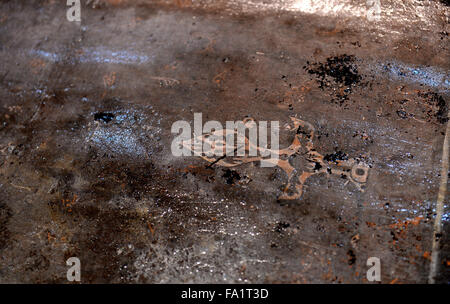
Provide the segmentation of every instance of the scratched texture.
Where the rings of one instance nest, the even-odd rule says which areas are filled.
[[[382,283],[426,283],[430,266],[432,237],[449,103],[449,1],[383,1],[379,20],[367,20],[365,1],[259,1],[253,0],[213,1],[82,1],[81,23],[67,22],[65,1],[0,1],[0,283],[66,283],[66,259],[79,256],[82,266],[81,274],[83,283],[234,283],[366,283],[367,258],[380,257]],[[203,120],[236,121],[250,117],[258,121],[280,121],[281,126],[289,125],[292,116],[311,124],[315,131],[311,141],[329,169],[337,168],[340,161],[355,159],[369,167],[365,190],[339,175],[322,172],[306,178],[301,196],[294,200],[279,200],[288,179],[282,167],[262,168],[256,162],[228,168],[194,157],[174,157],[171,153],[171,124],[179,119],[193,123],[194,113],[203,112]],[[448,283],[450,276],[448,200],[446,196],[437,282]],[[297,171],[310,170],[305,153],[296,153],[287,160]],[[296,134],[282,128],[280,136],[280,147],[290,146]]]

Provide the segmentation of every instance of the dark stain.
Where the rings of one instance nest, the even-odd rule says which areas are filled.
[[[50,97],[50,101],[55,103],[56,104],[60,105],[64,104],[67,97],[66,93],[63,90],[57,89],[53,90],[49,95]]]
[[[348,156],[347,154],[342,152],[343,151],[336,151],[336,152],[329,154],[325,155],[324,158],[325,161],[337,163],[338,160],[348,160]]]
[[[8,245],[10,236],[10,232],[7,227],[8,222],[12,215],[12,211],[6,203],[0,203],[0,250],[5,248]]]
[[[396,112],[399,117],[403,119],[406,119],[408,116],[406,112],[402,110],[397,110]]]
[[[186,177],[188,173],[206,182],[210,183],[214,181],[215,179],[214,173],[215,173],[214,169],[210,168],[211,167],[196,166],[192,166],[182,170],[182,177]]]
[[[297,134],[301,134],[305,136],[307,139],[311,139],[311,133],[307,130],[303,130],[305,129],[301,126],[299,126],[296,132]]]
[[[420,92],[418,93],[419,97],[425,98],[428,104],[437,108],[437,110],[434,114],[435,117],[439,123],[444,124],[448,121],[448,106],[446,102],[442,96],[434,92]],[[432,115],[432,111],[430,109],[428,113],[428,116]]]
[[[331,82],[339,86],[336,91],[336,95],[341,104],[348,99],[349,94],[351,93],[354,86],[360,84],[362,78],[358,71],[357,67],[355,64],[355,56],[343,54],[343,55],[326,58],[326,62],[310,63],[309,61],[304,68],[310,74],[315,75],[321,89],[332,86]]]
[[[25,269],[27,271],[42,271],[47,270],[50,266],[50,262],[48,258],[42,254],[41,250],[34,250],[34,249],[29,252]]]
[[[352,249],[349,249],[347,252],[348,259],[348,263],[349,265],[353,265],[356,261],[356,256]]]
[[[280,233],[282,232],[290,226],[290,224],[285,222],[279,221],[281,222],[278,222],[275,228],[275,231]]]
[[[224,174],[221,176],[225,178],[226,182],[226,183],[231,185],[235,183],[235,181],[239,181],[241,178],[241,177],[238,172],[237,172],[234,170],[227,169],[222,171],[224,171]]]
[[[70,247],[65,253],[65,257],[76,256],[80,258],[84,263],[83,280],[87,282],[110,282],[118,276],[123,276],[124,274],[121,269],[122,266],[135,257],[133,251],[123,255],[117,255],[117,249],[125,247],[131,242],[135,247],[139,244],[135,230],[139,227],[145,227],[146,223],[144,218],[131,210],[105,209],[100,205],[93,205],[76,203],[72,206],[72,210],[69,215],[57,200],[49,203],[49,207],[58,214],[59,220],[64,223],[82,223],[84,228],[78,231],[68,240]],[[132,265],[128,265],[128,269],[132,271]]]
[[[84,178],[91,181],[89,189],[85,194],[95,201],[107,201],[118,195],[126,195],[140,201],[141,197],[151,192],[151,187],[160,176],[155,171],[154,165],[150,162],[146,162],[136,166],[130,166],[125,163],[110,161],[102,161],[102,165],[96,168],[94,159],[91,159],[83,165]]]
[[[111,113],[99,112],[94,114],[94,120],[98,121],[102,121],[106,123],[107,123],[114,119],[115,115]]]
[[[314,172],[315,171],[319,171],[322,167],[322,166],[319,162],[315,162]]]

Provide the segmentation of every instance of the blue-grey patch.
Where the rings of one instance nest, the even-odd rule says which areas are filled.
[[[146,55],[126,50],[111,50],[103,48],[82,48],[80,53],[77,53],[73,55],[68,55],[65,57],[59,54],[41,50],[31,50],[30,53],[33,57],[36,55],[40,57],[55,63],[60,62],[64,60],[67,62],[75,64],[76,63],[102,63],[125,64],[140,64],[148,62],[151,59]]]
[[[111,152],[116,154],[134,156],[145,156],[145,149],[139,142],[137,138],[130,129],[116,128],[109,128],[105,127],[94,130],[90,140],[94,143],[100,148]]]
[[[407,81],[407,82],[416,83],[424,85],[431,87],[442,87],[445,91],[450,88],[449,84],[448,73],[440,70],[434,67],[412,67],[402,63],[396,62],[390,62],[383,64],[380,72],[388,75],[388,77],[393,79]]]

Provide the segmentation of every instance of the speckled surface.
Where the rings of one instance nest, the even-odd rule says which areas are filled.
[[[81,24],[66,21],[66,6],[58,1],[0,1],[0,283],[66,283],[67,258],[80,257],[82,283],[225,283],[365,283],[368,257],[380,257],[382,283],[426,283],[429,274],[431,245],[448,113],[449,87],[449,7],[440,1],[384,1],[378,21],[367,21],[365,1],[332,1],[326,7],[323,1],[215,1],[106,1],[83,2]],[[203,112],[203,120],[236,121],[251,117],[258,121],[279,121],[283,126],[293,115],[315,127],[314,148],[333,163],[333,157],[347,157],[363,161],[370,166],[365,192],[333,174],[318,174],[307,179],[301,198],[287,202],[277,200],[287,180],[283,170],[250,164],[227,169],[195,157],[173,157],[171,125],[178,120],[193,121],[194,113]],[[447,197],[443,217],[444,229],[437,282],[449,283],[449,217]],[[298,170],[305,167],[305,156],[299,153],[288,160]],[[281,148],[292,142],[292,133],[280,133]]]

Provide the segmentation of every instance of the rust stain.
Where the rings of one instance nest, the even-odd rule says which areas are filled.
[[[431,260],[431,253],[427,251],[426,250],[423,254],[423,258],[428,259],[426,260]]]
[[[317,29],[316,32],[316,34],[323,37],[330,37],[335,36],[340,33],[342,32],[342,30],[337,28],[332,29],[334,30]]]
[[[223,71],[219,73],[215,76],[213,78],[213,82],[219,86],[224,82],[225,78],[229,71],[228,70],[224,70],[226,71]]]
[[[103,76],[103,80],[104,86],[105,87],[104,91],[102,95],[102,99],[103,98],[106,96],[108,89],[112,87],[115,84],[116,80],[116,72],[112,72]]]
[[[389,284],[398,284],[397,281],[398,283],[398,278],[396,278],[392,280]]]
[[[106,88],[111,87],[115,84],[116,78],[116,72],[111,72],[111,73],[104,75],[103,79],[104,85]]]
[[[75,203],[77,199],[78,198],[76,194],[74,194],[72,199],[62,199],[62,203],[65,208],[66,208],[67,212],[71,213],[72,212],[72,208]]]
[[[155,229],[151,223],[147,221],[147,226],[149,229],[152,235],[153,236],[154,236],[155,230]]]
[[[213,48],[216,42],[216,40],[207,36],[205,38],[201,33],[197,32],[193,32],[195,33],[192,33],[193,38],[202,39],[206,39],[208,40],[208,44],[198,53],[203,54],[213,52],[214,50]]]
[[[393,229],[405,230],[405,231],[407,230],[409,225],[417,226],[423,218],[422,216],[418,216],[413,219],[404,221],[398,220],[398,222],[390,225],[388,226]]]
[[[368,222],[367,220],[366,224],[367,226],[372,228],[377,227],[377,224],[373,222]]]
[[[53,242],[56,238],[54,237],[56,236],[52,235],[48,230],[47,235],[47,239],[49,243]]]
[[[192,4],[192,0],[173,0],[174,4],[178,7],[180,8],[191,7],[193,3]]]

